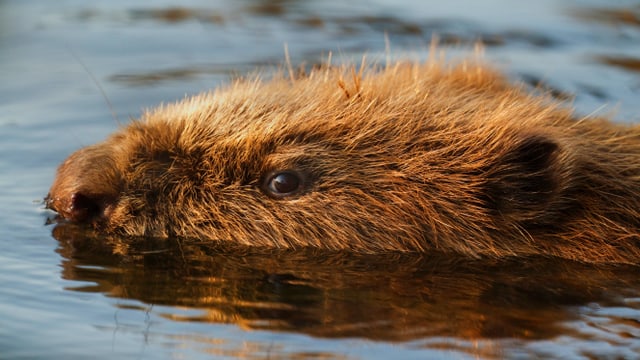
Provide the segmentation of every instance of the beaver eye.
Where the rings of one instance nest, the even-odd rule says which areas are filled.
[[[264,186],[265,191],[270,195],[274,197],[283,197],[295,194],[301,190],[303,183],[302,177],[298,172],[287,170],[276,172],[267,177]]]

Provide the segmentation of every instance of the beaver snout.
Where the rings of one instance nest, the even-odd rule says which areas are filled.
[[[56,212],[64,219],[76,222],[93,223],[100,219],[105,219],[116,202],[119,193],[118,186],[119,180],[112,156],[104,153],[100,147],[90,147],[78,151],[73,154],[59,167],[53,184],[45,200],[46,207]]]

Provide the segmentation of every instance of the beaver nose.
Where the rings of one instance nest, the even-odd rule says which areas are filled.
[[[63,197],[50,193],[45,199],[45,203],[47,208],[57,212],[61,216],[65,219],[77,222],[88,222],[93,219],[104,215],[104,211],[108,202],[102,196],[90,195],[84,194],[80,192],[74,192]]]
[[[45,204],[47,208],[55,211],[65,219],[77,222],[93,222],[98,219],[108,217],[109,211],[117,201],[120,193],[120,180],[113,156],[104,146],[93,146],[78,150],[66,159],[59,167],[54,181],[48,195],[45,199]]]

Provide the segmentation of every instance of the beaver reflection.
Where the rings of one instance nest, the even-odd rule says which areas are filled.
[[[317,249],[276,251],[225,244],[170,239],[121,242],[117,239],[88,236],[74,224],[59,224],[54,229],[54,237],[60,242],[59,253],[65,258],[62,275],[64,279],[95,282],[96,286],[76,290],[99,292],[109,296],[138,300],[150,304],[207,309],[201,318],[184,320],[217,323],[233,323],[246,328],[296,332],[323,337],[361,337],[385,341],[404,341],[438,337],[469,339],[549,339],[565,331],[563,323],[580,317],[576,307],[590,303],[611,304],[625,296],[623,289],[640,289],[634,268],[596,266],[557,260],[527,259],[492,261],[478,261],[434,255],[428,257],[403,254],[376,256],[323,252]]]

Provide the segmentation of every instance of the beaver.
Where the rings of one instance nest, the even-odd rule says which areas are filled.
[[[424,62],[399,62],[381,66],[323,66],[298,74],[282,72],[265,79],[258,75],[237,80],[224,87],[147,111],[101,143],[78,150],[61,164],[44,203],[67,221],[90,224],[97,233],[116,236],[173,237],[235,242],[240,244],[276,248],[316,247],[328,250],[379,253],[390,251],[456,253],[471,257],[552,256],[590,263],[640,263],[640,128],[613,123],[606,118],[581,118],[569,107],[508,80],[496,70],[480,61],[462,61],[455,64],[431,60]]]

